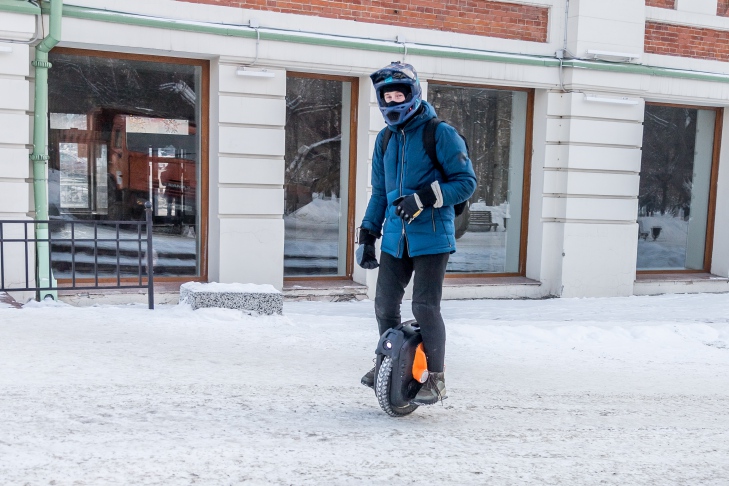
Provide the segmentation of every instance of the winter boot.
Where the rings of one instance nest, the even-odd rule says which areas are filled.
[[[374,389],[375,381],[375,367],[373,367],[370,371],[365,374],[361,379],[361,384],[370,388]]]
[[[428,377],[427,380],[410,403],[414,405],[431,405],[443,400],[443,399],[447,398],[444,377],[444,372],[431,372]]]

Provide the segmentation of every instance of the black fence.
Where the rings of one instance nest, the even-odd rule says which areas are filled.
[[[44,221],[0,220],[0,291],[32,291],[36,292],[64,290],[133,289],[146,288],[148,293],[148,307],[154,309],[154,264],[151,203],[146,203],[146,221],[114,221],[58,220]],[[30,261],[31,250],[39,241],[48,244],[48,275],[36,275],[35,262]],[[6,277],[9,257],[15,259],[24,254],[24,284],[11,284]],[[39,286],[38,278],[47,277],[49,282],[53,282],[52,275],[54,267],[63,281],[60,286]],[[48,229],[46,238],[36,237],[35,225],[45,225]],[[63,255],[54,261],[54,248]]]

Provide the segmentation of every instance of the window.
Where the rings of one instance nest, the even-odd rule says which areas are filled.
[[[357,79],[320,77],[288,73],[286,104],[285,195],[284,220],[285,224],[284,273],[285,277],[346,277],[351,275],[352,257],[349,249],[352,245],[353,198],[354,156],[356,145],[354,116],[356,104]]]
[[[204,277],[204,236],[206,200],[202,192],[206,186],[207,160],[203,134],[207,84],[207,61],[194,61],[59,49],[54,49],[50,56],[53,67],[49,72],[49,216],[59,222],[52,226],[54,233],[70,238],[70,226],[62,223],[68,220],[136,221],[145,219],[144,203],[151,200],[153,206],[155,275],[165,277]],[[74,237],[79,239],[74,249],[59,242],[52,245],[55,276],[60,279],[70,277],[70,255],[73,250],[78,277],[83,277],[83,270],[93,271],[93,231],[91,225],[76,224]],[[116,275],[116,249],[100,243],[98,255],[100,277]],[[120,247],[122,276],[136,276],[137,250]],[[115,226],[102,226],[98,238],[115,237]],[[121,236],[132,227],[121,225]],[[130,273],[125,273],[125,264],[128,259]]]
[[[530,154],[528,150],[532,97],[532,92],[467,86],[448,85],[431,82],[428,86],[428,99],[440,118],[454,126],[467,140],[470,155],[479,185],[470,200],[468,208],[456,221],[457,252],[451,255],[447,269],[447,273],[472,274],[522,274],[525,263],[526,216],[528,193],[524,188]]]
[[[637,266],[638,271],[708,271],[710,266],[708,244],[711,238],[711,224],[713,220],[712,194],[715,183],[712,173],[715,166],[715,146],[721,110],[653,104],[646,104],[640,180],[638,218],[639,232]]]

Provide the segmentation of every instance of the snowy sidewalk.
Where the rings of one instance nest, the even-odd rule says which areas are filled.
[[[377,338],[371,302],[335,303],[285,303],[283,316],[252,318],[237,311],[169,306],[150,311],[142,306],[80,308],[34,304],[20,310],[0,308],[0,484],[107,485],[268,484],[725,485],[729,483],[729,295],[676,296],[528,301],[448,301],[442,305],[448,328],[447,375],[449,397],[442,406],[422,407],[409,417],[394,420],[381,412],[371,391],[359,385],[360,376],[369,369]]]

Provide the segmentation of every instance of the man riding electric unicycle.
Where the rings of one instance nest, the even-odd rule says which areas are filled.
[[[454,221],[457,207],[475,192],[476,180],[465,142],[454,128],[438,119],[432,106],[422,99],[422,91],[415,69],[409,64],[394,62],[370,75],[379,107],[387,126],[377,135],[372,162],[372,193],[359,232],[357,262],[364,269],[379,269],[376,289],[375,312],[381,338],[376,351],[376,366],[362,377],[362,384],[374,389],[384,411],[393,416],[407,415],[420,405],[432,405],[446,397],[444,362],[446,335],[440,308],[443,282],[449,255],[456,251]],[[414,277],[412,308],[415,321],[401,323],[400,309],[406,286]],[[374,242],[381,237],[381,257],[378,265]]]

